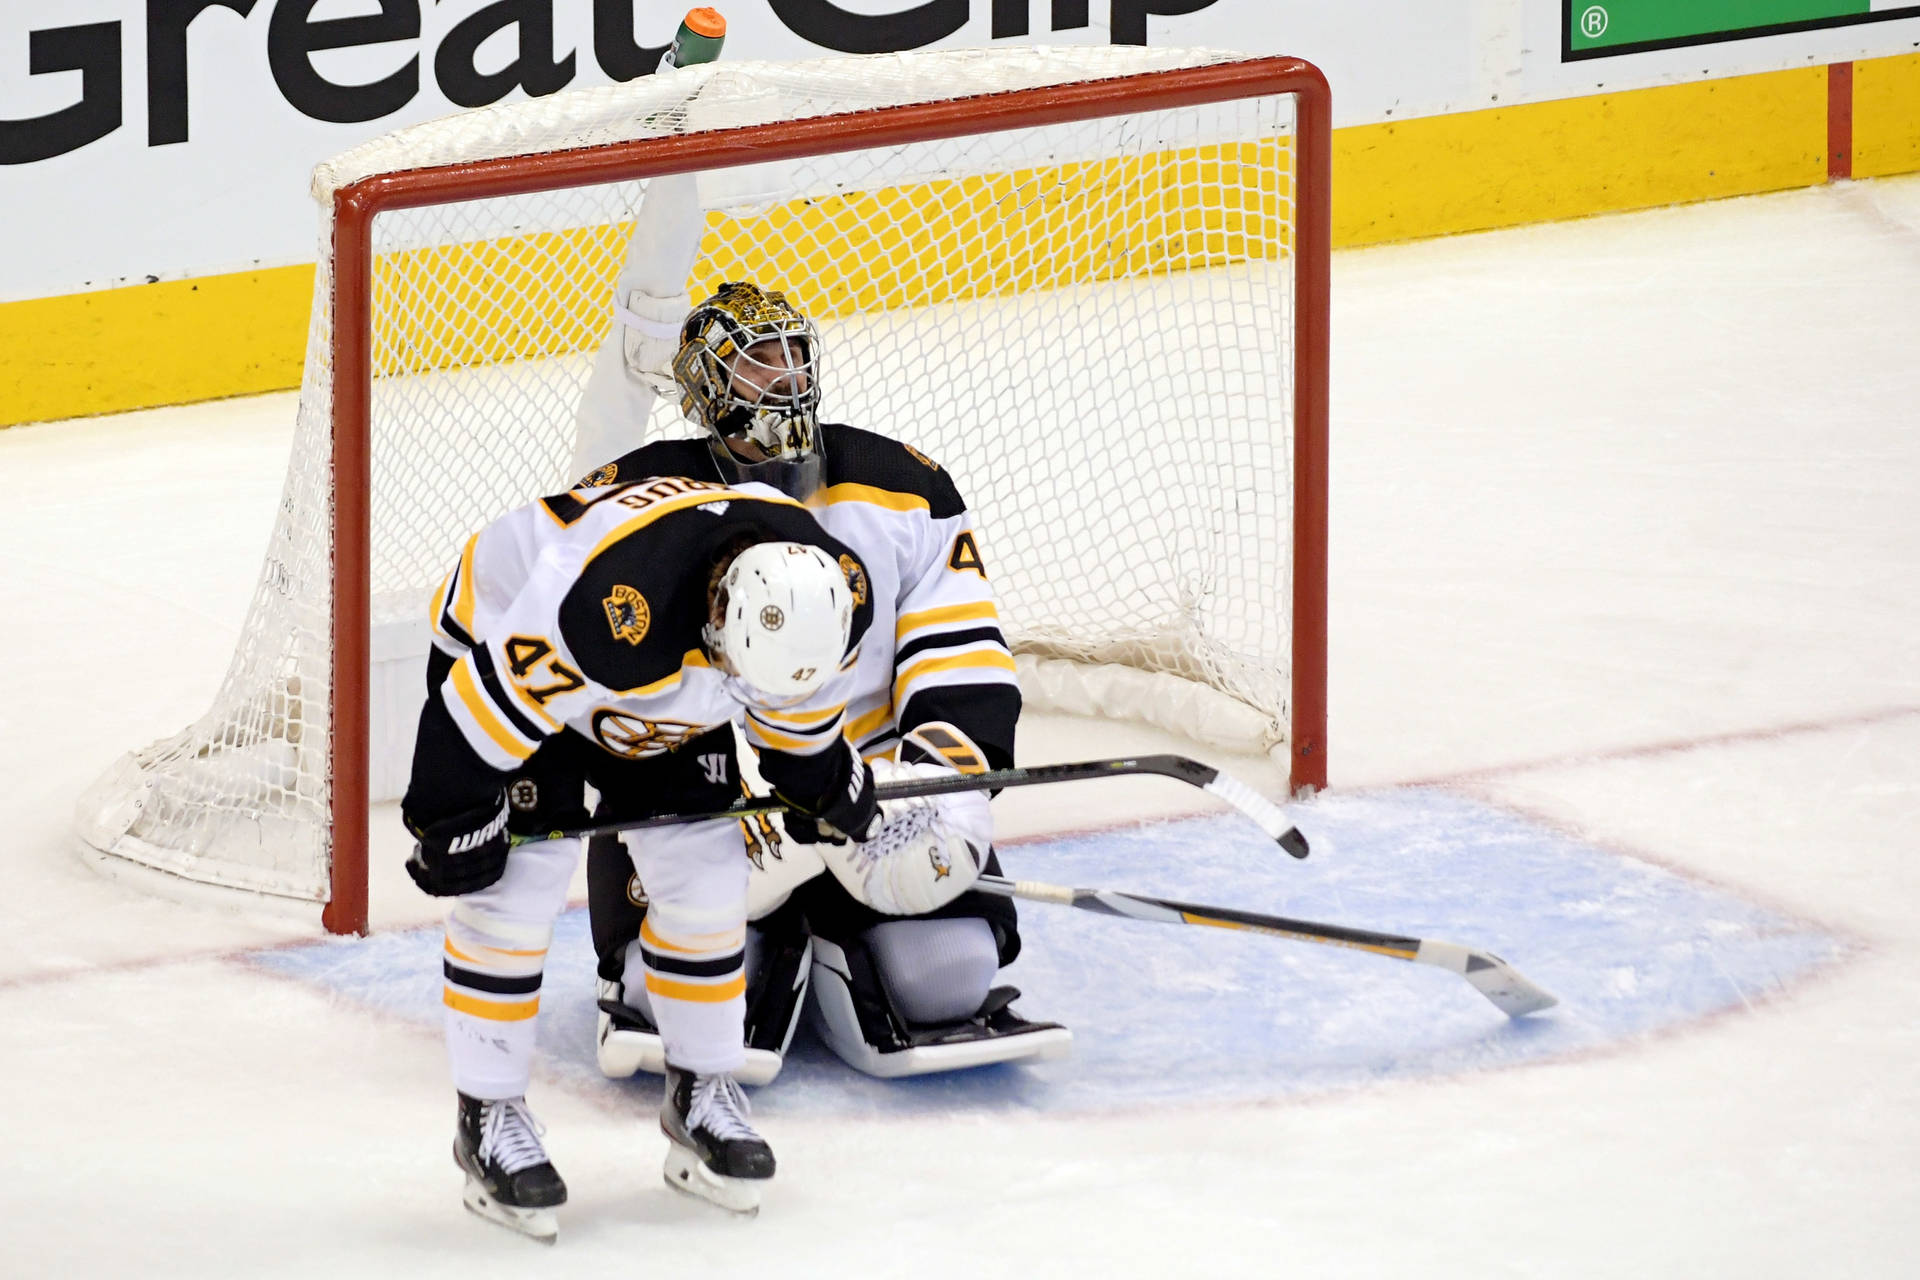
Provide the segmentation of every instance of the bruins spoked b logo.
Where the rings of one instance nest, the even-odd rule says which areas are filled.
[[[705,727],[684,722],[646,719],[603,707],[592,715],[592,736],[602,747],[616,755],[631,759],[654,755],[676,748],[685,741],[703,731]]]
[[[623,584],[616,584],[602,602],[614,637],[635,646],[641,644],[650,627],[650,609],[643,595],[636,589]]]
[[[770,604],[763,607],[759,615],[759,620],[763,628],[769,631],[775,631],[781,629],[784,625],[784,613],[776,606]]]

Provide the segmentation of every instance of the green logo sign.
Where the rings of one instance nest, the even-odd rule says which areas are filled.
[[[1906,18],[1920,18],[1920,3],[1890,6],[1883,0],[1608,0],[1606,5],[1564,0],[1562,59],[1570,61]]]

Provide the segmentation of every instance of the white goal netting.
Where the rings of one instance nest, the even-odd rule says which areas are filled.
[[[1009,638],[1022,657],[1030,698],[1049,689],[1076,711],[1138,696],[1182,728],[1271,748],[1287,741],[1291,623],[1296,171],[1293,97],[1279,94],[1173,109],[1136,110],[1117,92],[1112,115],[1076,123],[987,127],[956,137],[700,171],[705,234],[691,292],[743,277],[780,286],[821,325],[825,353],[823,418],[895,435],[948,467],[977,511]],[[623,85],[471,112],[386,136],[317,170],[322,249],[292,463],[254,603],[217,702],[195,725],[120,760],[80,801],[79,832],[93,847],[200,881],[324,901],[336,827],[329,800],[332,554],[348,531],[333,522],[332,197],[363,178],[503,157],[543,158],[587,148],[1228,62],[1234,55],[1182,50],[1026,48],[689,68]],[[385,212],[374,219],[370,546],[375,631],[423,627],[427,599],[466,535],[505,509],[567,486],[575,410],[593,353],[609,331],[613,290],[645,181],[541,189],[536,175],[526,193]],[[665,398],[647,428],[652,437],[689,432]]]

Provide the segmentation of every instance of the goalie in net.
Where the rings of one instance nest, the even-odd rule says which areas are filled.
[[[642,203],[616,299],[617,324],[598,357],[580,408],[575,463],[597,483],[643,474],[672,474],[725,483],[763,482],[805,502],[822,525],[864,559],[875,622],[849,689],[845,735],[883,777],[922,770],[1010,768],[1021,699],[971,515],[949,473],[908,445],[856,427],[819,422],[821,351],[817,329],[782,294],[746,281],[729,282],[694,307],[685,291],[703,225],[692,175],[655,179]],[[1063,1053],[1071,1037],[1065,1027],[1024,1019],[1010,1007],[1018,992],[993,981],[1020,952],[1018,921],[1010,900],[963,890],[974,872],[949,866],[941,852],[943,830],[978,830],[982,849],[991,841],[991,819],[979,795],[965,794],[921,802],[915,821],[891,825],[892,840],[858,846],[794,842],[796,822],[742,823],[743,844],[751,861],[745,1083],[772,1081],[810,993],[815,1027],[839,1057],[862,1072],[887,1078]],[[610,1078],[666,1068],[643,970],[647,888],[612,840],[588,852],[592,928],[601,974],[598,1062]],[[677,393],[684,415],[706,435],[635,447],[659,392]],[[999,874],[991,852],[983,869]]]

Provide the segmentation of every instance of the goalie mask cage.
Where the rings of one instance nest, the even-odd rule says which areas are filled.
[[[300,406],[282,505],[244,631],[213,708],[193,726],[118,761],[79,801],[78,833],[93,848],[193,881],[322,902],[327,929],[365,931],[371,638],[393,623],[424,633],[429,597],[468,534],[513,505],[568,487],[574,408],[611,319],[614,285],[648,180],[696,171],[706,222],[692,295],[741,277],[781,288],[822,327],[823,417],[901,438],[951,470],[973,509],[1030,705],[1129,715],[1282,753],[1293,791],[1324,785],[1329,188],[1330,115],[1325,79],[1306,62],[1192,50],[1024,47],[769,63],[719,63],[457,115],[378,138],[315,171],[322,243]],[[670,395],[660,397],[646,437],[688,434]]]

